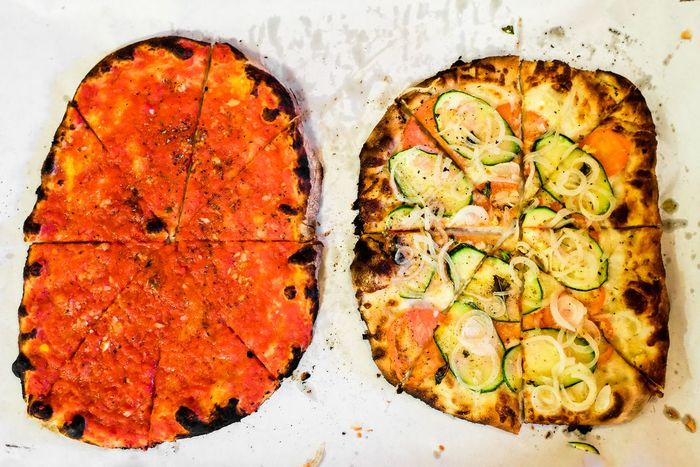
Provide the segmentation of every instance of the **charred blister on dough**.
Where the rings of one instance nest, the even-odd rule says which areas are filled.
[[[176,421],[189,433],[178,435],[179,438],[183,438],[201,435],[209,433],[219,429],[232,423],[240,421],[245,415],[238,412],[238,400],[232,397],[224,407],[216,406],[211,416],[211,420],[207,422],[200,420],[196,413],[188,407],[182,406],[178,409],[175,415]]]
[[[41,224],[34,221],[33,217],[33,213],[28,216],[24,222],[23,227],[23,233],[26,235],[35,235],[39,233],[41,229]]]
[[[31,403],[28,408],[28,413],[29,415],[42,420],[48,420],[53,415],[53,411],[52,406],[40,400],[36,400]]]
[[[43,163],[41,169],[41,175],[49,175],[54,172],[55,162],[55,158],[54,149],[52,148]]]
[[[158,217],[154,217],[147,221],[146,228],[148,233],[158,233],[164,230],[165,229],[165,225],[163,221],[159,218]]]
[[[285,296],[288,300],[292,300],[296,297],[297,293],[296,289],[294,285],[286,286],[283,292]]]
[[[27,341],[36,337],[37,332],[36,328],[35,328],[30,331],[25,333],[20,333],[20,338],[19,336],[20,343]]]
[[[315,261],[317,252],[313,245],[305,245],[300,249],[289,257],[287,261],[291,264],[303,265],[312,263]]]
[[[26,317],[28,314],[28,312],[25,305],[24,304],[20,304],[18,308],[18,317],[23,318],[21,317]]]
[[[278,205],[278,209],[283,213],[290,216],[296,215],[299,211],[297,209],[287,204],[282,204]]]
[[[41,263],[36,261],[30,264],[26,264],[24,268],[23,275],[24,279],[31,277],[29,276],[37,277],[41,274],[43,267]]]
[[[78,439],[82,438],[85,429],[86,423],[85,419],[82,415],[74,415],[71,421],[64,424],[60,431],[65,435],[73,439]]]
[[[303,351],[299,346],[294,346],[291,350],[292,357],[288,363],[287,367],[285,371],[278,376],[280,380],[292,375],[294,371],[298,366],[303,355]]]
[[[261,69],[251,64],[246,64],[245,69],[246,75],[254,84],[252,93],[256,93],[258,85],[263,83],[272,90],[273,94],[277,97],[278,101],[277,109],[278,113],[285,113],[290,119],[296,116],[294,103],[292,97],[282,84],[273,76]]]
[[[12,365],[12,371],[14,375],[23,381],[25,372],[30,371],[35,369],[33,365],[29,359],[24,353],[20,352],[18,356]]]

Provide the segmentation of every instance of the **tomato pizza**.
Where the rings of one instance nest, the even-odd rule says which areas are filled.
[[[31,243],[24,272],[24,293],[19,310],[20,352],[12,368],[21,381],[29,414],[67,436],[103,447],[144,448],[166,441],[207,433],[237,421],[258,409],[293,371],[310,343],[319,300],[316,274],[322,250],[314,235],[319,199],[321,168],[313,153],[307,151],[294,97],[279,81],[227,43],[210,44],[179,37],[145,39],[108,55],[86,75],[70,103],[42,168],[36,205],[24,225],[25,239]]]
[[[656,175],[656,135],[653,119],[641,93],[629,80],[610,72],[578,70],[558,61],[530,61],[510,56],[460,62],[400,94],[370,135],[361,151],[357,226],[359,236],[351,271],[361,313],[366,325],[373,357],[387,381],[439,410],[464,419],[518,433],[522,422],[582,425],[619,423],[634,417],[652,395],[663,395],[669,338],[668,329],[669,305],[660,246],[661,236]]]

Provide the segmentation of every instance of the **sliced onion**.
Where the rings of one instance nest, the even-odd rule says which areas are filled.
[[[571,366],[565,369],[563,374],[581,381],[574,386],[582,384],[588,389],[584,400],[576,400],[570,396],[571,388],[561,388],[561,401],[563,406],[572,411],[578,412],[586,410],[590,408],[596,400],[597,392],[597,384],[593,375],[590,369],[584,365],[579,363]]]
[[[469,226],[474,226],[483,225],[488,223],[488,214],[484,208],[476,205],[468,205],[461,209],[451,217],[447,223],[451,227],[464,225]]]
[[[522,286],[523,282],[520,278],[516,267],[520,265],[524,265],[528,269],[532,269],[539,273],[539,268],[535,262],[531,259],[525,256],[517,256],[512,258],[509,264],[511,275],[515,284],[519,288]]]
[[[495,335],[495,330],[491,318],[483,312],[479,310],[471,310],[462,317],[458,325],[460,330],[458,336],[459,341],[465,349],[478,355],[484,355],[486,347],[493,347],[493,339]]]
[[[559,293],[550,303],[550,310],[553,318],[557,325],[572,332],[576,332],[582,324],[587,312],[585,306],[579,301],[570,295],[563,293]],[[562,314],[563,310],[569,310],[570,318],[565,318]]]
[[[560,410],[562,403],[561,397],[558,390],[554,387],[549,385],[540,385],[532,389],[531,398],[531,402],[534,409],[537,413],[546,414],[554,413]]]
[[[601,413],[607,410],[610,406],[612,402],[612,390],[610,385],[607,384],[601,388],[595,400],[593,408],[595,412]]]

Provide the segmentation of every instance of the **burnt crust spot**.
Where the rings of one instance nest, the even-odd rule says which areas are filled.
[[[37,332],[36,328],[35,328],[30,331],[25,333],[20,333],[19,339],[21,343],[27,340],[34,339],[36,336]]]
[[[284,293],[285,297],[289,300],[293,300],[296,296],[297,294],[295,286],[291,285],[284,288]]]
[[[182,406],[178,409],[175,415],[176,421],[189,433],[177,436],[181,438],[202,435],[212,432],[232,423],[240,421],[243,417],[238,410],[238,400],[232,397],[224,407],[216,405],[211,415],[211,420],[207,422],[200,420],[196,413],[188,407]]]
[[[623,410],[624,402],[620,394],[613,392],[613,403],[608,411],[600,417],[601,422],[613,419],[621,415]]]
[[[618,226],[623,225],[627,222],[629,214],[629,208],[627,204],[622,204],[618,207],[611,213],[610,218],[614,225]]]
[[[637,290],[633,288],[627,288],[623,293],[623,298],[627,306],[633,310],[637,314],[644,312],[647,306],[647,300],[645,296]]]
[[[442,384],[441,383],[446,375],[447,375],[448,369],[447,365],[444,365],[437,370],[435,374],[435,381],[436,385]]]
[[[30,371],[35,369],[28,357],[24,353],[20,352],[18,356],[12,365],[12,371],[15,376],[23,380],[26,371]]]
[[[291,95],[278,80],[268,73],[248,63],[245,67],[245,72],[247,77],[254,82],[254,90],[256,90],[260,83],[263,83],[270,88],[279,101],[278,108],[277,106],[278,111],[286,113],[291,118],[293,118],[295,114],[294,105]]]
[[[298,179],[298,184],[300,192],[306,194],[310,193],[311,189],[311,173],[308,158],[305,150],[303,147],[297,150],[297,166],[293,170]]]
[[[262,117],[264,121],[269,122],[273,122],[277,117],[280,113],[280,110],[277,108],[271,109],[264,107],[262,113]]]
[[[159,218],[158,217],[154,217],[151,219],[147,221],[146,228],[148,233],[157,233],[162,231],[165,229],[165,225],[163,221]]]
[[[40,275],[43,267],[41,263],[35,261],[32,263],[25,266],[23,273],[23,277],[26,279],[32,276],[36,277]]]
[[[316,256],[316,252],[315,248],[311,245],[306,245],[293,254],[288,258],[288,262],[291,264],[303,265],[315,262]]]
[[[287,204],[281,204],[277,207],[281,212],[287,215],[295,215],[299,212],[298,211],[297,209]]]
[[[35,192],[37,196],[37,201],[41,201],[46,199],[47,197],[44,189],[43,186],[38,186]]]
[[[30,214],[24,222],[23,227],[23,233],[26,235],[35,235],[39,233],[42,225],[38,223],[33,220],[33,214]]]
[[[294,345],[291,350],[292,357],[288,363],[286,371],[279,376],[280,380],[291,375],[298,366],[301,359],[303,355],[303,350],[299,347]]]
[[[42,165],[41,170],[41,175],[48,175],[52,173],[54,169],[55,165],[55,157],[54,153],[52,149],[47,156]]]
[[[228,43],[223,42],[221,43],[217,43],[217,45],[221,45],[226,47],[229,49],[236,59],[243,60],[247,60],[247,58],[244,53],[239,50],[230,44]]]
[[[152,46],[161,48],[170,52],[178,58],[182,60],[187,60],[191,58],[194,53],[192,49],[182,45],[180,38],[173,36],[167,36],[153,39],[147,42]]]
[[[319,296],[318,294],[318,290],[316,286],[309,286],[304,288],[304,295],[307,299],[315,301],[318,301]]]
[[[21,317],[26,317],[28,314],[28,312],[25,305],[24,304],[20,304],[18,308],[18,316]]]
[[[47,404],[40,400],[36,400],[31,403],[28,408],[28,413],[29,415],[42,420],[48,420],[53,414],[53,410],[51,405]]]
[[[83,435],[85,428],[86,422],[83,416],[78,414],[74,416],[70,422],[64,424],[60,431],[67,436],[74,439],[80,439]]]

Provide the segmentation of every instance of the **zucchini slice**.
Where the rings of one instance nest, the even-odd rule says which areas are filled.
[[[448,157],[441,158],[436,154],[430,153],[414,147],[393,155],[389,160],[388,167],[390,172],[394,177],[397,187],[407,199],[409,203],[432,207],[436,209],[442,208],[445,215],[450,216],[471,203],[473,187],[465,175]]]
[[[572,211],[580,212],[584,209],[589,213],[596,215],[602,215],[609,211],[614,198],[614,193],[602,164],[592,155],[580,149],[576,149],[558,166],[556,171],[543,187],[546,191]],[[588,191],[590,195],[583,197],[574,197],[562,192],[562,184],[566,185],[566,178],[573,174],[577,177],[585,177],[594,170],[597,175]]]
[[[575,441],[569,441],[568,444],[571,447],[587,452],[596,454],[600,454],[599,450],[594,446],[588,443]]]
[[[521,224],[523,228],[538,228],[547,227],[548,223],[556,216],[556,211],[544,206],[540,206],[530,210],[523,216]]]
[[[573,334],[567,331],[549,328],[527,330],[522,333],[523,359],[523,377],[527,383],[531,383],[537,386],[547,383],[547,378],[551,378],[553,369],[562,360],[559,352],[551,340],[558,341],[561,332],[563,342],[573,338],[577,347],[571,346],[564,349],[565,357],[572,358],[588,367],[595,357],[595,353],[587,340],[582,337],[573,337]],[[560,381],[566,388],[580,382],[577,378],[568,375]],[[532,339],[540,336],[547,336],[552,339]],[[591,366],[591,371],[595,371],[595,365]]]
[[[457,302],[448,310],[446,318],[434,333],[434,339],[440,351],[450,370],[460,382],[472,391],[480,393],[491,392],[498,388],[503,381],[502,357],[504,352],[503,345],[495,329],[491,320],[483,311],[479,310],[468,304]],[[478,349],[470,349],[464,345],[463,338],[465,326],[479,330],[485,334]]]
[[[452,263],[449,269],[450,277],[457,288],[464,284],[468,283],[472,278],[485,256],[485,253],[467,244],[459,244],[449,252]]]
[[[522,386],[522,346],[519,344],[508,349],[503,358],[503,366],[504,380],[509,389],[514,392],[518,392]]]
[[[488,256],[483,261],[462,294],[463,301],[472,302],[480,309],[490,316],[493,320],[507,322],[520,322],[515,296],[501,295],[509,292],[513,289],[512,278],[509,264],[501,259],[493,256]]]
[[[557,134],[550,134],[542,137],[534,143],[533,150],[538,152],[534,164],[543,187],[546,184],[550,177],[556,170],[560,163],[573,151],[576,144],[570,139],[563,135]]]
[[[390,212],[385,219],[384,224],[386,230],[399,231],[406,230],[410,230],[416,227],[417,221],[410,216],[414,211],[415,207],[408,205],[401,205]]]
[[[541,264],[545,266],[545,270],[564,285],[574,290],[587,291],[599,288],[608,279],[608,259],[598,243],[586,231],[565,227],[553,232],[554,238],[550,231],[529,229],[523,229],[523,240],[531,246]],[[550,247],[553,239],[559,243],[560,254],[545,254],[546,250]]]
[[[408,270],[406,280],[400,280],[397,288],[398,293],[402,298],[415,299],[423,298],[427,290],[431,283],[436,272],[436,265],[434,260],[425,259],[422,255],[415,253],[411,254],[411,257],[404,257],[400,252],[400,248],[404,246],[413,246],[412,250],[418,248],[427,250],[427,246],[423,246],[419,244],[407,245],[412,237],[396,237],[394,241],[394,259],[397,264],[402,264],[406,266]]]
[[[437,130],[446,142],[465,157],[470,157],[469,152],[464,150],[465,146],[485,143],[495,143],[498,136],[500,125],[504,126],[505,135],[513,136],[512,130],[508,124],[495,109],[483,100],[461,91],[446,91],[438,97],[433,109]],[[513,141],[502,141],[496,149],[480,155],[480,160],[485,165],[493,165],[511,161],[520,150],[519,145]]]
[[[404,283],[399,287],[398,292],[400,297],[410,299],[418,299],[423,297],[430,284],[431,283],[435,273],[435,269],[431,267],[425,267],[418,277],[416,277],[414,281]]]
[[[526,315],[542,308],[543,298],[543,289],[539,279],[539,270],[535,270],[531,268],[527,268],[523,275],[523,288],[521,300],[521,314]]]

